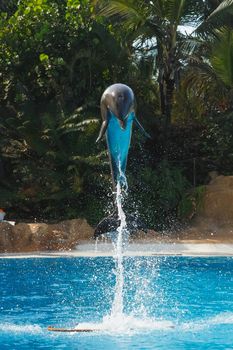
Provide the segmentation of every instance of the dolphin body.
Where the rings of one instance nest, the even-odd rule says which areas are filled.
[[[118,83],[108,87],[104,92],[101,98],[100,106],[101,108],[101,115],[103,120],[99,135],[96,141],[97,143],[105,134],[107,143],[111,169],[113,186],[114,192],[119,181],[120,185],[127,186],[126,178],[125,174],[129,149],[130,145],[133,123],[134,121],[147,137],[150,137],[136,118],[135,111],[136,104],[134,94],[131,88],[124,84]],[[119,220],[117,210],[112,214],[103,220],[98,224],[93,236],[97,238],[100,234],[104,234],[108,232],[115,231],[119,226]],[[126,215],[127,225],[130,232],[140,229],[145,230],[144,224],[137,218],[132,215]]]

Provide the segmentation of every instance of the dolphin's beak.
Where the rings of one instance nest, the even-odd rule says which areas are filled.
[[[124,129],[126,128],[125,121],[126,120],[121,119],[119,120],[121,128]]]

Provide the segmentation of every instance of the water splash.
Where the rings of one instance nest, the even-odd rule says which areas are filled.
[[[120,335],[124,334],[124,335],[136,333],[145,333],[146,331],[163,330],[170,330],[174,329],[174,325],[172,321],[160,320],[154,320],[149,318],[145,319],[138,319],[130,315],[123,314],[122,316],[117,318],[113,319],[112,315],[103,317],[103,323],[81,323],[74,328],[79,329],[83,328],[88,329],[93,329],[102,333],[113,333],[117,335],[120,334]]]
[[[124,243],[127,235],[128,237],[126,218],[122,205],[123,199],[120,182],[117,182],[117,188],[116,199],[119,219],[120,225],[117,230],[117,239],[114,245],[116,256],[116,281],[115,294],[112,309],[111,316],[114,318],[123,316],[123,299],[124,277],[123,254],[123,246],[124,248],[123,241]]]
[[[98,238],[97,236],[95,243],[95,253],[99,252],[98,251]]]

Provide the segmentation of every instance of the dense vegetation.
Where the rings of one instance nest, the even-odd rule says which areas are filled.
[[[137,114],[145,128],[150,132],[152,139],[146,140],[138,131],[134,131],[127,172],[130,190],[128,200],[129,211],[139,211],[150,227],[163,228],[193,215],[200,199],[203,185],[209,180],[209,171],[216,171],[222,174],[233,174],[233,1],[229,0],[159,0],[145,1],[133,0],[4,0],[0,6],[0,206],[6,210],[8,219],[39,220],[56,220],[80,217],[86,217],[91,224],[95,224],[107,212],[112,208],[110,173],[105,143],[95,144],[100,124],[99,100],[104,89],[112,83],[121,82],[131,86],[137,98]],[[187,33],[192,26],[192,34]]]

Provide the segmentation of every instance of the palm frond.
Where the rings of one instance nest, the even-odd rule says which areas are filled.
[[[164,5],[165,5],[163,0],[155,0],[150,2],[152,7],[157,15],[158,16],[161,18],[163,18],[165,13],[165,9]]]
[[[85,163],[85,164],[98,166],[105,158],[106,160],[107,155],[107,151],[103,151],[98,154],[93,156],[90,156],[86,157],[78,155],[72,156],[68,159],[71,161],[75,164],[78,163]]]
[[[233,27],[233,0],[224,0],[209,16],[196,30],[197,33],[202,34],[209,33],[213,33],[215,29],[222,27],[222,26]]]
[[[186,52],[192,54],[193,54],[194,51],[197,50],[197,49],[200,45],[201,44],[200,39],[192,38],[192,37],[190,38],[184,42],[182,44],[182,49]]]
[[[87,126],[92,123],[99,123],[99,119],[93,118],[91,119],[87,119],[77,123],[74,123],[70,122],[70,121],[63,124],[58,128],[58,131],[60,131],[62,135],[69,133],[76,132],[84,132]]]
[[[225,95],[227,91],[225,85],[208,62],[203,62],[199,57],[195,56],[190,56],[189,61],[189,67],[184,77],[183,82],[184,88],[195,93],[198,97],[211,91],[215,91],[215,95],[219,97]]]
[[[208,18],[208,20],[212,19],[217,16],[218,17],[223,15],[224,16],[228,13],[229,13],[233,14],[233,0],[224,0],[210,15]]]
[[[212,65],[216,73],[219,77],[226,85],[227,86],[231,88],[233,87],[233,34],[231,30],[226,29],[221,32],[220,33],[218,39],[214,48],[212,57],[210,59]]]
[[[171,23],[177,27],[183,14],[184,8],[184,6],[186,2],[186,0],[168,0],[166,5],[167,7],[167,17]]]
[[[181,45],[181,49],[187,58],[188,57],[193,54],[201,56],[203,55],[208,57],[210,55],[208,54],[210,51],[210,43],[197,36],[188,36],[185,41],[182,41]]]
[[[100,15],[107,16],[107,17],[118,16],[126,23],[132,28],[137,28],[139,25],[144,23],[146,19],[142,10],[138,5],[138,3],[133,0],[111,0],[106,4],[102,6],[99,12]],[[100,6],[102,2],[103,1],[99,1]]]

